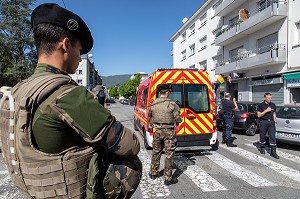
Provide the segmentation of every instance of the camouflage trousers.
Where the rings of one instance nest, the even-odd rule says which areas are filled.
[[[142,174],[142,163],[138,157],[121,157],[114,155],[110,154],[109,162],[108,166],[102,163],[102,158],[98,156],[98,160],[94,162],[98,168],[92,167],[90,161],[89,173],[93,172],[92,174],[94,178],[88,178],[87,190],[87,194],[86,199],[122,199],[127,199],[131,198],[133,194],[136,190],[140,182]],[[102,171],[106,170],[106,172]]]
[[[156,131],[153,140],[153,151],[151,163],[150,174],[155,175],[157,175],[159,169],[161,156],[163,152],[163,149],[165,149],[165,155],[166,155],[165,159],[164,176],[165,180],[170,181],[172,178],[172,174],[173,158],[175,154],[175,152],[177,141],[175,137],[175,133],[174,129],[156,129]]]

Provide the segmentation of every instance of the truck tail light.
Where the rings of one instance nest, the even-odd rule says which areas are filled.
[[[249,118],[250,114],[247,112],[243,113],[240,117],[242,119],[244,119]]]

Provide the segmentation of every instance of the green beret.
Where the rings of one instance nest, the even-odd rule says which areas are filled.
[[[92,49],[93,45],[93,38],[89,29],[85,22],[77,15],[70,11],[63,8],[56,4],[50,3],[46,3],[40,5],[33,10],[31,17],[31,22],[32,28],[34,31],[38,24],[45,23],[49,23],[63,28],[68,31],[72,34],[78,37],[82,44],[82,49],[81,54],[85,54],[87,53]]]

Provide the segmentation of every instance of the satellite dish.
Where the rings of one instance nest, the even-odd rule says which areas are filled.
[[[188,18],[183,18],[182,22],[185,23],[188,21]]]

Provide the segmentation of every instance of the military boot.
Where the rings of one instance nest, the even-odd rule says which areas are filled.
[[[279,159],[279,157],[276,152],[276,146],[272,145],[271,146],[271,151],[270,156],[274,157],[275,159]]]
[[[235,138],[233,137],[232,137],[226,141],[228,142],[226,143],[227,147],[237,147],[237,145],[235,144],[233,144],[233,142]]]
[[[259,150],[261,154],[265,154],[265,144],[260,143],[260,147]]]

